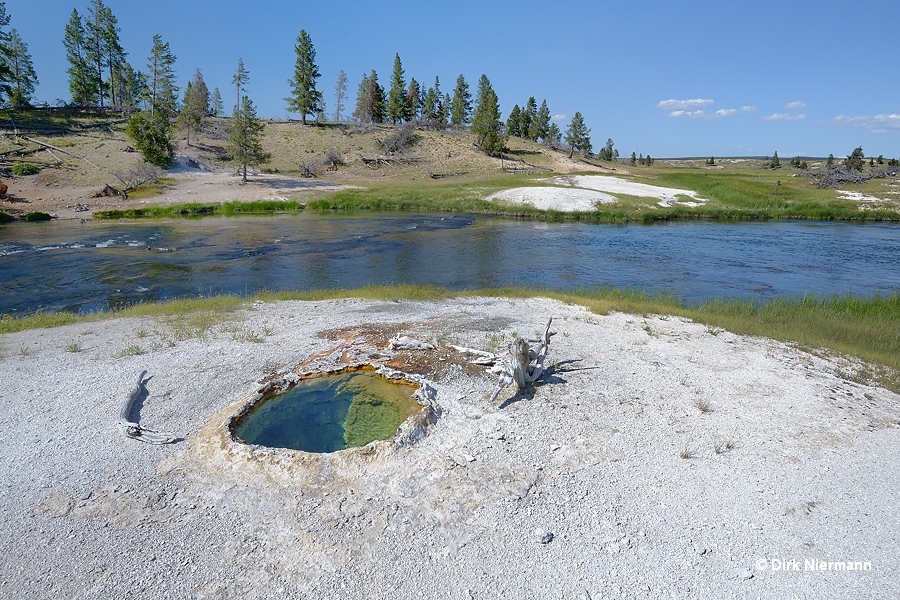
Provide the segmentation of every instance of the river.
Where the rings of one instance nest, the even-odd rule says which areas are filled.
[[[375,214],[360,216],[310,215],[139,221],[16,223],[0,226],[0,314],[22,315],[41,310],[90,312],[142,302],[221,294],[249,294],[261,290],[300,290],[359,287],[369,284],[432,284],[456,290],[486,287],[511,286],[572,290],[607,286],[670,293],[690,302],[724,296],[756,301],[807,294],[874,296],[900,292],[900,226],[889,224],[859,224],[803,221],[734,223],[686,222],[616,225],[558,224],[461,215]]]

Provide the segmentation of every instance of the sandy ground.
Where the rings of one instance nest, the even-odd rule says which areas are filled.
[[[0,209],[13,214],[40,211],[56,215],[59,219],[88,218],[93,210],[134,208],[143,205],[168,205],[191,202],[216,203],[239,200],[244,201],[301,198],[305,195],[344,189],[352,186],[322,180],[256,172],[248,173],[248,183],[242,183],[240,175],[233,169],[216,169],[200,163],[188,163],[184,157],[179,157],[175,166],[167,171],[167,177],[174,179],[174,183],[166,187],[160,195],[145,199],[124,201],[117,197],[97,197],[104,185],[76,186],[36,177],[25,177],[8,180],[8,197],[0,200]],[[121,185],[110,176],[109,183],[114,186]]]
[[[743,337],[667,316],[599,315],[554,301],[473,298],[435,303],[346,300],[258,304],[207,329],[192,329],[191,320],[151,318],[112,320],[0,336],[0,504],[4,533],[0,540],[0,596],[22,598],[194,597],[199,598],[831,598],[900,596],[900,469],[900,396],[844,379],[853,366],[769,340]],[[377,442],[358,450],[322,455],[245,446],[230,439],[222,425],[262,383],[316,357],[323,363],[347,357],[402,367],[433,384],[441,415],[415,443]],[[484,348],[517,335],[537,336],[551,314],[554,318],[549,373],[523,394],[507,388],[493,404],[488,400],[496,380],[445,345]],[[135,417],[146,427],[179,435],[173,445],[151,446],[121,436],[115,424],[120,407],[142,369],[149,373]],[[441,344],[437,350],[390,352],[385,342],[396,333]]]
[[[656,199],[658,205],[666,207],[678,204],[689,206],[697,206],[705,202],[693,191],[670,188],[635,182],[611,176],[575,176],[569,175],[546,179],[547,187],[528,187],[509,189],[491,195],[488,199],[530,204],[539,209],[571,212],[576,211],[593,211],[597,204],[613,203],[617,201],[617,194]],[[693,199],[687,201],[685,197]]]

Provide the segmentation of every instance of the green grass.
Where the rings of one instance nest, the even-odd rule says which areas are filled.
[[[123,219],[160,218],[214,216],[233,216],[258,214],[288,213],[303,210],[303,205],[296,201],[262,200],[263,201],[241,202],[236,201],[217,204],[191,203],[179,204],[165,207],[159,206],[150,206],[138,208],[105,210],[93,212],[93,218],[102,220]]]
[[[676,188],[693,190],[711,202],[703,206],[694,208],[672,207],[678,209],[670,212],[670,218],[703,218],[723,220],[756,220],[781,219],[900,221],[900,211],[883,209],[861,211],[858,204],[852,201],[835,198],[835,191],[815,188],[807,178],[793,177],[790,171],[766,171],[760,170],[719,173],[696,171],[659,173],[657,181]]]
[[[851,375],[885,387],[900,394],[900,294],[874,298],[805,296],[797,299],[777,299],[759,305],[746,301],[721,299],[695,304],[687,304],[672,296],[625,290],[603,289],[566,293],[516,288],[488,289],[453,292],[437,286],[372,286],[351,290],[333,290],[302,292],[263,292],[248,298],[224,296],[137,305],[117,311],[80,316],[69,313],[37,314],[18,318],[6,317],[0,319],[0,334],[31,329],[94,321],[112,317],[166,317],[176,336],[201,337],[214,325],[229,319],[232,313],[250,307],[252,303],[288,300],[318,300],[350,298],[391,301],[439,301],[459,297],[485,296],[513,298],[548,297],[585,306],[595,313],[621,312],[640,315],[656,314],[681,316],[706,325],[708,330],[726,330],[738,334],[766,337],[792,343],[813,352],[855,357],[869,364]]]

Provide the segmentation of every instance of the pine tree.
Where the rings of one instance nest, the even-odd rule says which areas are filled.
[[[145,159],[152,164],[165,168],[174,160],[174,146],[171,136],[177,103],[174,68],[175,58],[171,51],[168,42],[164,43],[160,35],[155,33],[148,63],[148,72],[146,87],[147,101],[149,105],[149,114],[145,112],[136,113],[131,117],[126,132],[135,142],[135,146]]]
[[[520,130],[521,123],[521,110],[517,103],[515,104],[508,117],[506,124],[506,132],[508,136],[520,137],[521,128]]]
[[[100,108],[104,107],[105,86],[103,77],[104,73],[105,41],[103,20],[105,7],[101,0],[91,0],[91,5],[88,10],[85,21],[85,43],[87,64],[92,74],[92,79],[96,86],[93,96],[98,99]]]
[[[404,76],[404,72],[399,54],[395,55],[391,81],[391,85],[388,94],[387,113],[387,117],[395,124],[403,121],[408,112],[408,106],[406,98],[407,91]]]
[[[387,117],[386,100],[386,95],[384,87],[379,84],[376,71],[373,69],[370,74],[369,79],[369,87],[368,94],[371,99],[371,120],[375,123],[383,123]]]
[[[347,95],[347,86],[348,80],[345,72],[341,69],[338,75],[335,87],[335,94],[336,102],[335,106],[334,119],[336,122],[340,122],[342,118],[342,113],[344,109],[344,100]]]
[[[316,88],[316,82],[320,75],[315,59],[316,54],[310,37],[305,30],[301,30],[295,45],[295,51],[296,57],[294,75],[288,82],[291,86],[291,96],[285,99],[288,104],[287,111],[301,114],[302,123],[306,125],[306,115],[317,115],[324,107],[322,94]]]
[[[556,150],[560,148],[562,139],[561,137],[561,133],[556,123],[549,123],[547,134],[542,141],[552,149]]]
[[[453,127],[462,128],[466,126],[469,122],[472,107],[471,102],[471,96],[468,85],[463,75],[461,73],[457,79],[456,84],[451,102],[450,119],[450,123]]]
[[[494,156],[502,151],[506,142],[506,138],[501,121],[501,115],[498,98],[487,76],[482,74],[479,83],[477,93],[477,100],[472,122],[472,131],[476,138],[476,142],[481,149],[490,156]]]
[[[378,82],[377,72],[373,69],[369,75],[364,75],[359,85],[357,95],[356,109],[353,116],[361,123],[381,123],[384,119],[384,91]]]
[[[9,72],[10,76],[8,86],[4,84],[4,91],[7,95],[7,104],[14,107],[30,107],[31,97],[38,81],[27,46],[14,27],[9,34],[8,44],[4,52],[0,52],[0,62],[4,63],[3,70]]]
[[[232,156],[232,160],[241,167],[242,177],[242,183],[247,182],[247,167],[261,164],[269,160],[270,155],[263,150],[261,143],[261,136],[265,125],[258,119],[255,107],[249,97],[243,95],[240,109],[235,112],[232,122],[232,128],[229,138],[228,149]]]
[[[834,158],[833,154],[829,154],[829,155],[826,162],[826,167],[831,168],[835,167],[834,166]]]
[[[96,85],[95,94],[101,108],[104,106],[104,98],[108,95],[110,99],[110,106],[117,106],[114,83],[116,78],[116,73],[123,68],[126,55],[119,40],[120,29],[116,18],[109,7],[100,0],[91,0],[84,26],[85,57],[87,65],[92,74],[92,82]]]
[[[422,96],[419,83],[413,77],[410,81],[406,96],[406,109],[404,114],[404,118],[407,122],[415,119],[422,113],[420,113],[422,106]]]
[[[236,88],[236,103],[233,109],[233,113],[237,113],[241,109],[242,103],[242,92],[246,91],[245,87],[249,80],[249,72],[245,67],[241,57],[239,61],[235,72],[232,79],[232,84],[234,84]]]
[[[424,93],[422,104],[422,117],[425,122],[431,125],[436,124],[440,119],[440,114],[441,110],[440,106],[441,102],[441,98],[438,92],[432,86]]]
[[[5,2],[0,2],[0,102],[2,102],[4,94],[8,98],[11,88],[12,73],[9,67],[8,58],[10,39],[11,34],[6,32],[4,28],[10,24],[10,18],[6,11]]]
[[[636,166],[637,162],[637,157],[635,152],[632,152],[632,154],[630,160],[630,165],[632,166]]]
[[[530,136],[533,122],[536,118],[537,114],[537,107],[535,98],[532,95],[528,100],[524,108],[521,109],[520,124],[519,129],[521,137],[531,139]]]
[[[214,88],[214,89],[210,103],[210,116],[216,117],[220,117],[224,115],[224,108],[222,99],[221,94],[218,87]]]
[[[449,122],[452,100],[449,93],[445,93],[443,100],[441,103],[440,121],[441,129],[446,128]]]
[[[862,147],[856,147],[850,155],[846,157],[843,164],[847,168],[859,171],[862,171],[864,166],[864,160],[865,156]]]
[[[111,83],[113,90],[113,94],[116,99],[116,106],[122,110],[124,114],[130,115],[136,107],[140,96],[135,94],[135,82],[137,75],[131,65],[124,61],[114,72],[114,78]]]
[[[364,74],[358,86],[357,92],[356,105],[352,116],[358,121],[362,123],[368,123],[372,122],[371,113],[371,99],[369,96],[369,76]]]
[[[598,159],[606,161],[613,161],[618,158],[618,151],[614,149],[614,141],[609,137],[603,149],[602,148],[598,154]]]
[[[572,158],[576,150],[580,151],[583,155],[590,152],[591,145],[590,138],[590,129],[585,126],[582,114],[576,111],[566,131],[565,138],[566,143],[570,146],[569,158]]]
[[[95,8],[99,13],[99,33],[103,54],[101,61],[108,77],[108,88],[111,107],[120,107],[122,103],[116,92],[116,82],[120,77],[120,72],[125,69],[126,61],[126,54],[120,42],[119,35],[121,30],[118,26],[118,22],[111,9],[98,0],[95,0]]]
[[[69,88],[72,95],[72,102],[77,105],[88,105],[93,104],[97,87],[95,76],[89,66],[87,56],[87,39],[84,24],[77,10],[73,10],[72,14],[66,26],[63,41],[66,51],[67,60],[70,66],[67,70],[69,77]]]
[[[433,123],[440,122],[443,111],[443,96],[440,87],[440,82],[438,76],[435,76],[433,88],[436,99],[436,104],[434,108],[433,113],[430,117]]]
[[[179,117],[179,122],[186,130],[186,141],[188,146],[190,146],[190,130],[201,131],[205,118],[209,111],[209,93],[199,68],[195,72],[194,79],[187,85],[184,97],[183,105]]]
[[[532,128],[529,133],[529,138],[535,141],[545,139],[547,135],[551,116],[546,100],[543,101],[532,123]]]
[[[148,70],[149,103],[152,115],[162,110],[170,120],[175,114],[177,107],[177,95],[178,89],[175,85],[175,78],[174,65],[176,58],[172,52],[168,42],[163,42],[161,35],[155,33],[147,66]]]

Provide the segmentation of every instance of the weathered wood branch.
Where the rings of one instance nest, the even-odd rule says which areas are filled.
[[[549,350],[550,338],[554,333],[549,331],[553,318],[549,318],[544,334],[537,351],[530,348],[528,342],[520,338],[513,340],[508,347],[508,352],[496,369],[500,377],[498,384],[491,396],[490,401],[494,401],[505,386],[514,382],[519,390],[525,389],[527,385],[531,384],[538,380],[544,373],[544,361]]]
[[[137,423],[130,421],[132,411],[135,403],[139,398],[143,389],[143,379],[147,372],[146,369],[140,373],[137,381],[124,402],[121,408],[117,424],[121,433],[127,437],[148,443],[158,445],[176,442],[178,438],[172,435],[158,432],[144,428]]]

